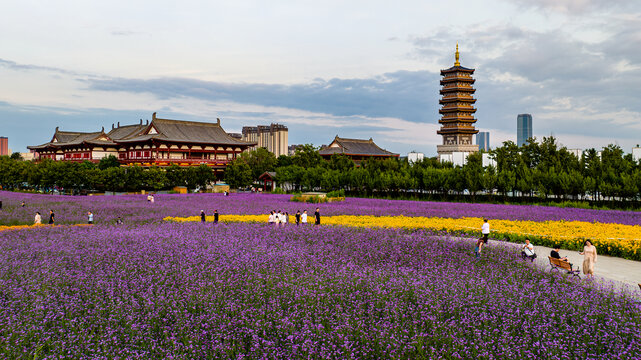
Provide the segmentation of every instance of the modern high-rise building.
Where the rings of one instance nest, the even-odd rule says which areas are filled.
[[[532,116],[529,114],[519,114],[517,117],[517,146],[521,146],[526,144],[527,140],[532,137]]]
[[[479,151],[489,152],[490,150],[490,133],[488,132],[480,132],[476,134],[476,143],[479,147]]]
[[[640,148],[638,144],[636,147],[632,149],[632,156],[634,161],[641,161],[641,146]]]
[[[285,125],[272,123],[272,124],[268,126],[261,125],[254,127],[248,126],[242,127],[242,140],[245,141],[258,143],[255,147],[249,148],[249,150],[253,150],[257,148],[262,147],[273,153],[277,157],[281,155],[288,155],[288,129]]]
[[[6,137],[0,137],[0,156],[5,155],[12,155],[10,154],[9,153],[8,142],[8,138]]]
[[[479,132],[474,125],[477,120],[473,117],[476,110],[474,106],[476,99],[472,96],[475,92],[473,85],[475,81],[472,76],[475,70],[461,66],[459,59],[458,43],[455,54],[455,62],[453,66],[440,72],[442,78],[440,82],[442,87],[440,93],[442,97],[438,102],[442,106],[439,112],[442,117],[438,120],[442,127],[436,132],[443,137],[443,145],[437,145],[437,150],[439,161],[451,161],[455,163],[454,154],[458,152],[468,154],[478,151],[478,146],[473,144],[473,136]]]

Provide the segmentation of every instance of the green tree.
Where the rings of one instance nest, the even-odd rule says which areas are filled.
[[[230,185],[231,188],[244,188],[248,186],[252,183],[252,170],[246,162],[242,158],[238,158],[229,163],[225,170],[224,177],[225,182]]]
[[[343,172],[351,170],[355,167],[355,165],[351,158],[343,154],[333,154],[331,157],[328,165],[330,169],[339,171]]]
[[[172,188],[176,186],[186,186],[185,175],[184,170],[176,164],[172,164],[165,169],[166,173],[168,187]]]
[[[142,167],[137,165],[133,166],[123,167],[125,174],[125,186],[126,190],[131,191],[136,191],[140,190],[143,186],[143,174],[144,172]]]
[[[323,160],[319,153],[317,148],[310,144],[306,144],[297,148],[293,157],[292,158],[293,163],[306,169],[312,168],[321,165]]]
[[[294,164],[293,161],[292,157],[283,154],[278,157],[277,160],[275,167],[277,168],[280,167],[285,167],[290,166]]]
[[[485,190],[489,192],[490,196],[492,196],[495,188],[496,188],[496,180],[497,182],[496,170],[494,166],[488,166],[485,170],[483,174],[483,186]]]
[[[120,167],[111,167],[102,171],[104,180],[104,185],[106,190],[116,192],[124,190],[126,185],[126,175],[124,169]]]
[[[202,189],[206,188],[207,184],[209,184],[214,178],[214,174],[208,166],[202,164],[197,167],[188,168],[185,173],[186,186],[190,189],[194,189],[198,187]]]
[[[121,165],[120,164],[117,157],[113,155],[109,155],[109,156],[103,158],[99,161],[98,166],[99,170],[104,170],[113,167],[118,167]]]
[[[13,152],[10,157],[13,160],[19,161],[23,161],[22,155],[18,152]]]
[[[482,154],[478,152],[468,155],[466,164],[463,166],[463,170],[465,179],[466,187],[472,196],[473,200],[476,194],[476,193],[483,189],[483,173],[484,171],[482,165]]]
[[[156,166],[152,166],[143,173],[143,177],[142,182],[144,188],[157,191],[167,187],[168,182],[167,178],[166,171]]]
[[[257,148],[256,150],[246,153],[242,153],[240,158],[248,164],[251,169],[252,173],[252,178],[255,182],[264,172],[270,171],[274,171],[276,167],[277,161],[275,155],[264,148]]]

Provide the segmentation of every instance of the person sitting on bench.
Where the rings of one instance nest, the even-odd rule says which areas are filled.
[[[561,257],[559,253],[560,247],[559,245],[555,245],[550,253],[550,257],[563,261],[567,262],[570,266],[572,269],[573,265],[573,264],[568,261],[570,260],[566,257]]]
[[[537,256],[534,251],[534,247],[532,243],[531,245],[529,238],[525,238],[525,243],[522,247],[521,256],[524,261],[528,257],[532,263]]]

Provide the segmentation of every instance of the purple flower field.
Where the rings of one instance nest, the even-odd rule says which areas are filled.
[[[150,223],[138,225],[134,222],[203,209],[258,213],[287,204],[282,197],[257,196],[268,203],[252,206],[250,197],[188,196],[159,196],[151,209],[141,197],[85,198],[58,204],[69,213],[69,221],[81,216],[86,204],[100,204],[104,222],[124,213],[134,219],[123,226],[62,227],[0,232],[0,354],[5,358],[371,358],[467,358],[531,358],[632,359],[641,355],[641,304],[629,294],[615,292],[604,286],[531,269],[506,248],[490,248],[476,261],[469,242],[427,232],[337,227],[288,227],[277,229],[266,224]],[[322,206],[325,213],[338,212],[341,205]],[[370,209],[370,213],[392,209],[383,205]],[[343,208],[360,210],[354,203],[347,202]],[[121,209],[128,203],[137,205],[130,209]],[[28,200],[35,207],[39,197]],[[408,204],[399,211],[412,211]]]
[[[145,195],[137,195],[78,197],[0,192],[4,207],[0,214],[0,225],[32,224],[35,211],[40,211],[44,218],[48,218],[48,213],[51,208],[55,211],[59,223],[81,223],[86,221],[86,211],[91,210],[95,215],[96,223],[113,222],[119,215],[128,223],[138,223],[156,222],[167,216],[191,216],[198,215],[202,209],[211,215],[216,208],[221,214],[266,214],[273,210],[282,210],[292,213],[306,209],[311,213],[317,205],[289,202],[290,195],[244,194],[233,194],[227,198],[219,194],[156,195],[156,202],[152,204],[147,203]],[[641,224],[641,212],[576,209],[538,206],[477,204],[411,201],[349,198],[343,202],[319,204],[323,215],[394,215],[459,218],[464,217],[486,217],[490,219],[525,220],[539,221],[552,220],[582,221],[636,225]],[[24,209],[19,206],[22,199],[28,204]]]

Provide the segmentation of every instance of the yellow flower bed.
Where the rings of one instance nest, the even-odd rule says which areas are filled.
[[[55,227],[66,226],[93,226],[90,224],[84,224],[62,225],[55,225],[36,224],[32,225],[18,225],[10,226],[0,225],[0,232],[2,231],[13,230],[28,229],[45,228]]]
[[[511,241],[521,241],[526,237],[533,239],[539,245],[552,246],[555,242],[565,249],[578,250],[582,249],[584,240],[589,238],[602,254],[607,254],[641,261],[641,226],[604,223],[595,223],[575,221],[548,221],[542,222],[492,219],[490,223],[492,235],[496,237],[509,237]],[[442,230],[450,232],[461,232],[479,234],[483,219],[471,217],[454,219],[450,218],[426,217],[337,215],[339,216],[323,216],[322,221],[323,225],[340,225],[344,226]],[[220,222],[267,222],[268,215],[220,215]],[[199,216],[179,218],[168,217],[163,220],[182,222],[189,221],[201,221]],[[207,221],[213,221],[213,216],[208,216]]]

